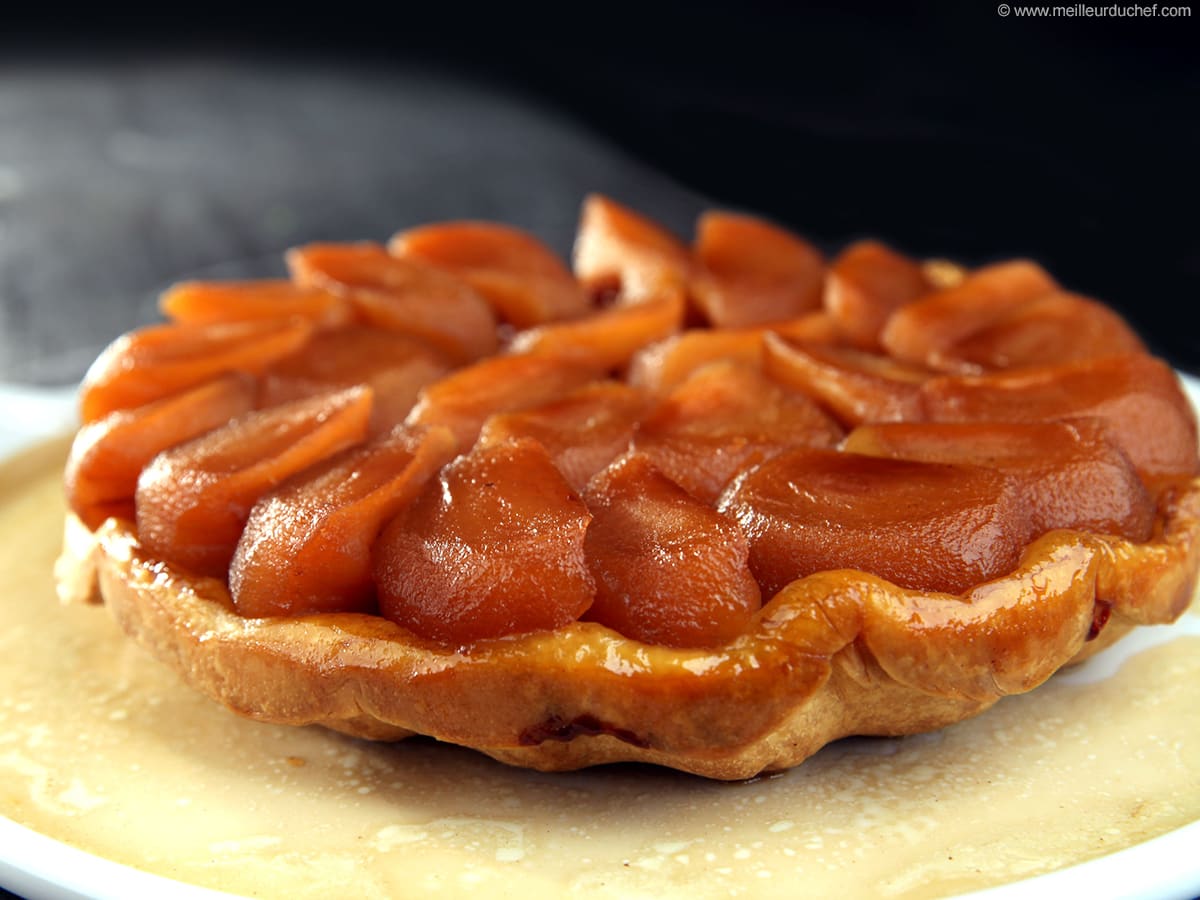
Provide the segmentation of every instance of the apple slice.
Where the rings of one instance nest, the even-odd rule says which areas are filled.
[[[370,415],[371,392],[363,387],[329,395],[324,395],[249,414],[203,436],[160,453],[140,474],[135,498],[138,539],[148,552],[194,573],[224,579],[251,508],[260,497],[296,473],[364,439]]]
[[[630,383],[651,393],[667,393],[685,381],[695,371],[716,361],[727,360],[754,367],[762,366],[764,328],[746,329],[691,329],[658,342],[641,350],[632,360],[626,377]]]
[[[303,287],[285,279],[264,279],[245,281],[192,281],[175,284],[160,297],[159,308],[166,317],[177,323],[200,324],[262,319],[306,318],[319,327],[335,327],[348,323],[353,317],[353,310],[346,299],[331,291],[317,287]]]
[[[1038,265],[1025,259],[984,266],[972,272],[955,286],[929,294],[896,310],[888,320],[881,335],[882,346],[900,361],[954,371],[954,360],[946,355],[953,345],[990,326],[1026,303],[1059,289],[1055,281]]]
[[[239,372],[257,375],[276,360],[296,351],[308,341],[314,330],[313,323],[294,317],[288,320],[267,320],[199,325],[171,324],[150,326],[127,333],[110,344],[93,363],[84,377],[80,392],[80,416],[84,423],[92,422],[114,411],[136,407],[202,384],[227,373]]]
[[[717,328],[756,326],[793,319],[820,306],[825,270],[824,256],[810,243],[782,228],[757,217],[727,212],[714,211],[703,214],[698,221],[696,241],[693,250],[697,265],[690,287],[694,301],[708,321]]]
[[[549,452],[556,466],[573,489],[582,493],[591,478],[628,449],[637,421],[648,403],[641,391],[616,381],[601,381],[588,384],[556,400],[517,412],[501,413],[489,417],[484,424],[478,440],[479,447],[495,446],[522,437],[535,438]]]
[[[75,436],[65,469],[64,482],[68,506],[90,530],[95,530],[108,518],[113,516],[133,521],[135,517],[134,497],[141,470],[160,452],[209,432],[250,411],[253,407],[254,387],[248,376],[227,375],[202,385],[133,409],[115,411],[82,427]]]
[[[890,423],[860,426],[848,435],[842,448],[845,452],[942,463],[978,465],[999,468],[1015,478],[1029,508],[1034,531],[1040,533],[1061,527],[1122,536],[1138,543],[1150,539],[1155,510],[1153,501],[1128,458],[1107,437],[1099,420],[1083,419],[1056,422]]]
[[[772,333],[764,338],[764,371],[770,378],[791,389],[810,396],[831,412],[843,424],[852,427],[864,422],[909,420],[920,417],[920,387],[932,374],[924,368],[899,362],[889,357],[845,347],[811,343],[794,343]]]
[[[699,368],[712,362],[729,359],[756,368],[762,368],[764,355],[763,340],[768,332],[776,333],[790,340],[799,342],[832,343],[838,339],[838,334],[830,317],[821,311],[803,315],[795,319],[761,327],[729,329],[690,329],[646,347],[635,355],[631,361],[626,376],[629,382],[652,393],[666,393],[678,386]]]
[[[546,245],[532,235],[515,227],[487,222],[459,221],[427,225],[400,232],[389,241],[388,250],[394,256],[422,261],[452,273],[474,288],[492,307],[499,318],[520,329],[562,319],[579,318],[591,309],[589,299],[568,268]]]
[[[578,619],[591,603],[595,588],[584,556],[584,536],[591,518],[582,500],[562,478],[545,449],[531,438],[477,449],[455,460],[386,528],[376,548],[375,576],[382,615],[422,637],[460,647],[485,639],[560,627]]]
[[[300,473],[259,500],[251,510],[230,567],[229,581],[234,607],[242,616],[257,617],[333,612],[373,612],[375,604],[371,550],[384,525],[415,498],[428,480],[455,455],[457,444],[447,428],[409,429],[402,426],[370,443],[354,447]]]
[[[586,364],[597,370],[608,371],[624,367],[639,350],[678,331],[682,325],[685,309],[684,296],[678,292],[668,292],[636,304],[610,307],[583,320],[548,324],[519,333],[510,344],[510,352],[553,356]]]
[[[379,244],[363,242],[359,243],[315,243],[287,251],[286,260],[294,281],[303,286],[323,287],[346,297],[362,319],[373,325],[422,340],[458,364],[490,355],[497,349],[496,322],[490,306],[467,283],[443,270],[415,260],[394,258]]]
[[[897,310],[934,289],[921,265],[877,241],[863,240],[849,246],[831,264],[825,281],[824,306],[850,344],[863,350],[878,352],[882,350],[880,335],[890,316]]]
[[[691,255],[687,246],[657,223],[602,195],[593,194],[585,198],[573,252],[573,269],[576,276],[593,295],[615,293],[623,303],[636,302],[668,292],[685,292],[692,265]]]
[[[843,437],[842,428],[805,395],[789,393],[754,369],[729,361],[712,363],[696,372],[657,406],[637,426],[632,447],[647,457],[661,472],[706,504],[714,503],[728,482],[739,472],[789,448],[806,447],[834,448]]]
[[[372,435],[382,435],[403,421],[415,403],[421,388],[445,374],[449,368],[443,357],[423,342],[387,330],[362,326],[350,327],[318,333],[305,347],[273,364],[264,374],[260,382],[258,405],[264,407],[364,384],[372,388],[374,398],[370,431]]]
[[[1102,420],[1109,438],[1127,455],[1144,480],[1196,475],[1200,468],[1197,452],[1197,425],[1191,406],[1173,370],[1165,362],[1144,354],[1129,354],[971,376],[944,376],[930,379],[920,387],[921,417],[933,421],[1016,421],[1020,422],[1093,417]]]
[[[560,398],[602,375],[596,369],[550,356],[515,354],[491,357],[453,372],[423,388],[419,398],[407,418],[409,425],[444,425],[450,428],[463,448],[470,448],[474,443],[486,419],[494,413],[510,412],[540,405]]]
[[[947,346],[941,353],[947,368],[976,369],[987,370],[1053,364],[1098,357],[1146,352],[1144,343],[1119,315],[1101,303],[1071,293],[1056,291],[1025,303],[987,326]]]
[[[668,647],[716,647],[745,632],[761,603],[760,591],[747,565],[749,546],[736,524],[693,497],[657,470],[645,456],[631,452],[598,475],[589,488],[585,499],[593,516],[585,541],[588,563],[595,580],[596,596],[586,618],[603,624],[632,639]]]
[[[871,573],[906,588],[955,594],[1014,569],[1031,533],[1031,522],[1020,491],[1010,476],[990,468],[909,461],[821,450],[795,450],[780,454],[743,473],[727,488],[717,508],[737,521],[750,542],[750,565],[766,597],[772,596],[793,580],[816,572],[847,568]]]

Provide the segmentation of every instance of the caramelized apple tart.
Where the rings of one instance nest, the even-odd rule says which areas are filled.
[[[287,279],[176,285],[160,299],[166,322],[122,335],[98,357],[81,386],[81,426],[66,463],[67,534],[57,573],[62,598],[106,603],[124,630],[200,690],[243,715],[389,741],[419,734],[475,748],[503,762],[550,771],[635,760],[728,780],[793,766],[841,735],[903,735],[946,726],[1039,683],[1138,626],[1172,622],[1190,604],[1200,566],[1200,489],[1196,418],[1176,376],[1110,308],[1064,289],[1037,264],[1021,260],[977,268],[915,261],[873,240],[855,244],[829,259],[804,239],[752,216],[712,211],[701,218],[692,246],[607,197],[586,199],[571,269],[533,236],[501,224],[454,222],[409,229],[386,243],[304,245],[287,253]]]

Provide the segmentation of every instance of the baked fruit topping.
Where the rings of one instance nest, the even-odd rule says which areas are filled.
[[[583,544],[592,516],[556,468],[547,451],[533,439],[526,438],[479,448],[452,461],[424,491],[386,527],[376,546],[374,571],[382,615],[422,636],[459,647],[506,635],[558,628],[577,619],[590,607],[595,590]]]
[[[794,765],[844,734],[908,735],[959,721],[1105,647],[1136,625],[1172,622],[1191,602],[1200,568],[1200,464],[1195,416],[1176,376],[1111,309],[1066,290],[1036,264],[1021,260],[976,268],[914,260],[874,240],[829,255],[777,225],[742,213],[705,213],[692,244],[609,198],[585,201],[571,268],[533,235],[503,224],[454,222],[410,228],[385,243],[310,244],[287,253],[289,279],[177,285],[160,302],[169,322],[122,335],[93,364],[80,392],[82,422],[64,473],[69,511],[57,574],[63,599],[103,600],[127,632],[198,688],[236,711],[265,721],[323,725],[361,737],[393,740],[420,733],[475,748],[507,763],[550,770],[638,760],[727,780]]]
[[[584,547],[595,582],[595,599],[586,616],[636,640],[669,646],[717,647],[743,634],[761,603],[760,590],[748,567],[749,545],[738,525],[658,471],[647,457],[633,452],[612,465],[592,481],[585,498],[594,517],[587,530]]]

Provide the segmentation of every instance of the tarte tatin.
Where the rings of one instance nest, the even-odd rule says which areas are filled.
[[[312,244],[287,252],[288,279],[175,285],[160,300],[166,322],[122,335],[95,360],[80,390],[81,423],[64,475],[70,511],[57,575],[63,600],[105,602],[126,632],[202,692],[241,714],[275,723],[318,724],[363,738],[393,740],[419,734],[473,748],[505,762],[549,771],[636,760],[729,780],[793,766],[842,735],[906,735],[955,723],[1103,648],[1135,626],[1173,622],[1191,602],[1200,565],[1200,486],[1196,420],[1175,373],[1107,306],[1064,289],[1037,264],[1019,259],[969,270],[947,262],[917,262],[873,240],[855,243],[829,259],[804,239],[756,217],[719,211],[701,216],[691,245],[610,198],[591,196],[584,203],[571,269],[535,237],[507,225],[458,221],[410,229],[383,243]]]

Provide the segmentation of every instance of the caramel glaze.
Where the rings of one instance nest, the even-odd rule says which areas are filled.
[[[914,733],[958,721],[1106,646],[1133,626],[1173,621],[1190,603],[1200,566],[1200,474],[1195,417],[1174,376],[1109,309],[1064,291],[1036,265],[1021,261],[970,271],[921,266],[875,243],[856,245],[828,266],[810,245],[771,224],[740,215],[709,214],[695,248],[605,197],[586,201],[572,274],[531,237],[508,227],[459,222],[405,232],[389,244],[315,245],[289,253],[293,284],[186,285],[163,298],[171,323],[124,335],[102,354],[81,389],[84,421],[65,480],[71,511],[57,577],[64,600],[103,600],[126,630],[201,690],[242,714],[277,723],[318,724],[374,740],[429,734],[525,767],[564,769],[620,760],[652,762],[722,779],[792,766],[841,735]]]

